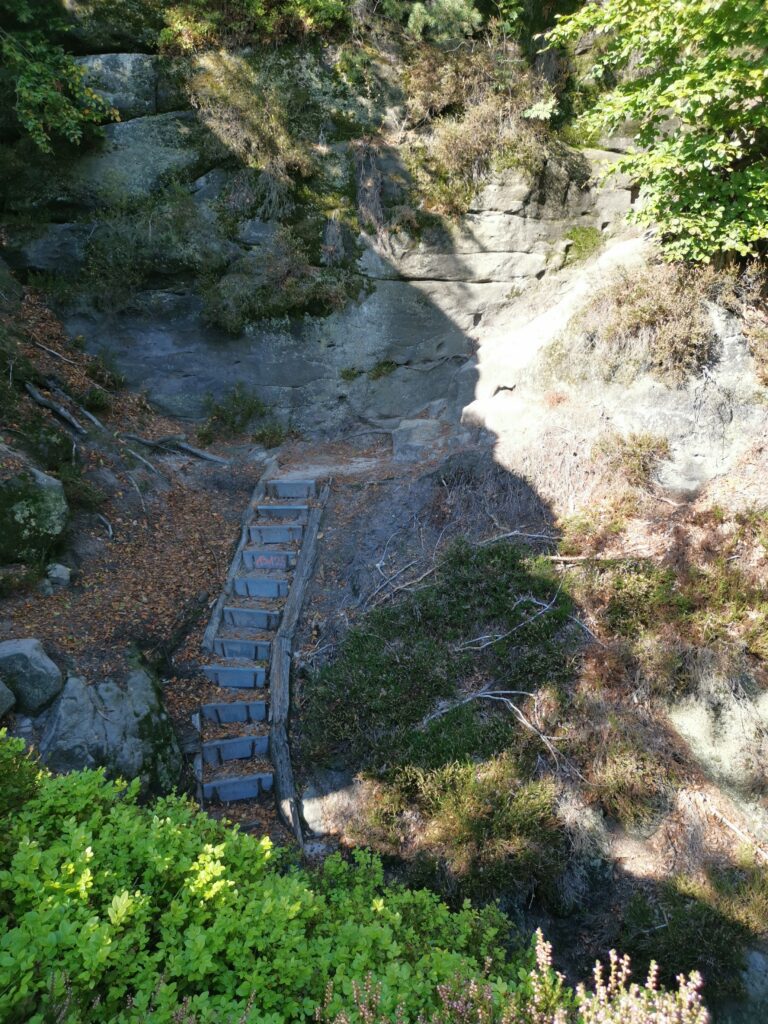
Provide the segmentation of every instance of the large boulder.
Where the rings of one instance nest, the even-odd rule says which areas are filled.
[[[40,641],[35,639],[17,639],[0,643],[0,670],[5,684],[13,693],[20,711],[32,714],[39,712],[54,700],[62,688],[62,674],[59,668],[46,654]]]
[[[117,110],[122,120],[155,114],[157,110],[157,74],[156,61],[152,56],[141,53],[109,53],[79,58],[78,62],[85,72],[84,77],[85,84],[94,89],[109,105]]]
[[[13,708],[16,702],[15,696],[12,690],[0,679],[0,719]]]
[[[77,274],[81,269],[85,259],[86,242],[93,231],[93,225],[85,223],[52,223],[36,229],[34,233],[27,231],[17,237],[10,233],[8,245],[8,261],[17,269],[31,270],[54,273],[65,276]]]
[[[0,483],[0,565],[19,562],[31,563],[40,559],[61,536],[66,528],[69,516],[69,509],[61,482],[31,467]]]
[[[151,116],[136,117],[128,121],[109,124],[104,129],[104,138],[100,146],[76,160],[65,170],[60,188],[61,198],[92,208],[109,198],[138,199],[148,196],[174,175],[191,178],[204,171],[224,155],[191,111],[178,111]]]
[[[64,772],[104,766],[110,775],[131,779],[140,778],[145,791],[159,793],[166,792],[178,784],[182,762],[178,744],[169,719],[163,708],[159,686],[147,672],[138,669],[131,672],[122,685],[109,678],[92,686],[75,676],[69,678],[58,702],[46,723],[40,745],[41,758],[54,771]]]

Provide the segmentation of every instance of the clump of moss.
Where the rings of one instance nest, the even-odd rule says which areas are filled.
[[[0,484],[0,564],[22,562],[31,565],[38,563],[50,552],[62,535],[67,524],[68,510],[66,502],[58,489],[41,485],[28,473],[22,473]]]
[[[567,253],[567,261],[572,262],[583,261],[596,253],[601,247],[603,243],[603,236],[598,228],[590,226],[581,226],[577,225],[569,230],[565,237],[570,243]]]

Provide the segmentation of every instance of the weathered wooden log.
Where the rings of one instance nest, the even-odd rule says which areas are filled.
[[[299,799],[296,790],[287,735],[287,727],[290,710],[290,677],[293,640],[316,558],[318,531],[331,485],[325,484],[318,503],[312,510],[307,523],[288,598],[284,607],[280,626],[273,642],[270,670],[270,748],[272,756],[278,810],[285,823],[293,831],[299,845],[303,850],[303,831]]]

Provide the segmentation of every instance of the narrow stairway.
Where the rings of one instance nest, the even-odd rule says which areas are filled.
[[[210,625],[216,630],[209,645],[214,659],[202,671],[219,688],[220,700],[203,704],[192,719],[202,741],[194,763],[200,804],[253,800],[273,790],[274,772],[270,757],[269,722],[269,678],[274,639],[278,630],[317,489],[315,480],[273,480],[266,482],[263,496],[250,506],[250,515],[223,594]]]

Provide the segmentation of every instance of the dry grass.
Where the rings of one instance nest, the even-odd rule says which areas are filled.
[[[439,214],[459,214],[466,211],[473,194],[493,170],[516,166],[534,176],[542,171],[547,157],[548,129],[544,123],[526,119],[522,112],[546,94],[546,84],[532,73],[513,44],[491,38],[484,43],[450,52],[426,45],[417,48],[411,56],[406,77],[408,125],[416,132],[416,138],[407,148],[405,156],[420,194],[425,198],[429,209]]]
[[[647,433],[631,433],[625,437],[618,434],[609,434],[600,439],[595,448],[595,452],[605,458],[609,469],[621,473],[630,485],[638,487],[646,487],[650,482],[653,474],[659,463],[670,456],[670,447],[667,438]]]
[[[623,269],[573,318],[562,336],[549,349],[546,369],[561,378],[577,381],[591,379],[629,383],[642,373],[649,373],[671,385],[681,385],[692,375],[700,372],[715,355],[716,336],[706,303],[733,286],[733,277],[707,268],[694,270],[678,265],[652,264],[631,273]]]

